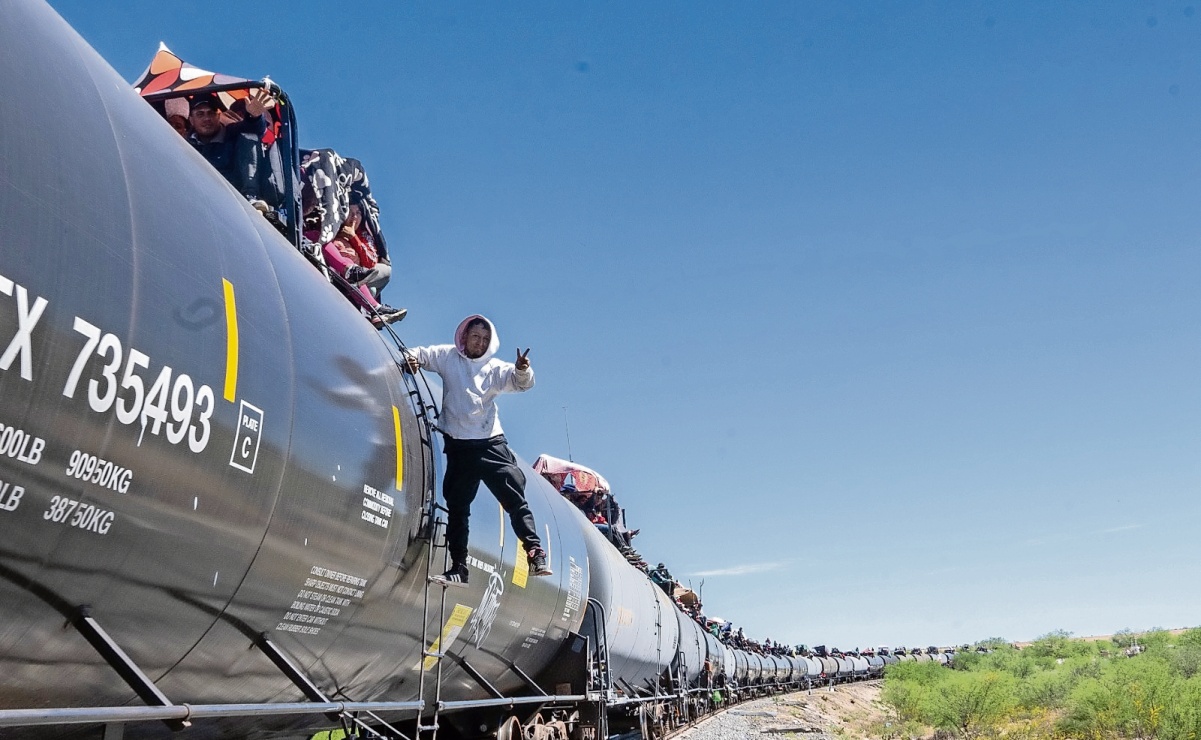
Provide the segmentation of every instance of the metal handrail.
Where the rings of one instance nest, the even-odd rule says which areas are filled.
[[[423,701],[393,702],[310,702],[243,704],[176,704],[168,706],[127,706],[21,709],[0,710],[0,727],[47,725],[137,722],[165,720],[195,720],[199,719],[341,713],[361,711],[385,712],[421,710],[425,706]]]
[[[446,702],[440,702],[440,709],[444,711],[454,711],[466,709],[501,707],[515,707],[520,705],[576,703],[587,700],[587,695],[540,695],[536,696],[476,700],[466,700]]]

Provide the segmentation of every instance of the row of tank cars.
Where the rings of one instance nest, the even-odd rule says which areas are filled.
[[[955,649],[931,647],[925,649],[885,648],[844,652],[819,646],[800,655],[765,654],[731,647],[702,632],[704,645],[697,643],[698,624],[680,622],[681,636],[678,655],[673,662],[671,674],[664,676],[661,695],[657,703],[640,711],[637,716],[644,738],[653,738],[731,703],[781,691],[803,690],[881,678],[888,665],[904,662],[928,662],[949,666],[954,659]],[[699,673],[687,669],[691,665],[699,665],[706,667]],[[627,712],[627,726],[635,714]],[[709,675],[708,666],[714,666],[713,674]]]
[[[944,660],[944,654],[771,656],[725,646],[680,610],[548,483],[525,465],[527,493],[556,575],[530,579],[524,555],[490,496],[475,499],[468,588],[447,590],[430,583],[444,563],[435,495],[441,458],[430,389],[404,370],[404,345],[387,342],[278,231],[255,211],[43,1],[19,0],[0,4],[0,99],[17,103],[0,108],[0,450],[0,735],[28,738],[306,738],[329,727],[398,738],[599,739],[633,731],[652,738],[729,702],[766,692],[872,677],[892,660]]]

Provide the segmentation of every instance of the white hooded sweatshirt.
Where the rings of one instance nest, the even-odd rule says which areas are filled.
[[[503,433],[495,400],[501,393],[523,392],[534,386],[534,375],[532,367],[518,371],[514,364],[493,357],[499,347],[498,333],[490,320],[478,314],[466,317],[455,330],[455,344],[409,348],[423,368],[430,370],[441,376],[443,383],[442,411],[438,426],[449,436],[456,439],[486,439]],[[466,328],[476,318],[485,320],[491,332],[491,338],[487,351],[478,359],[471,359],[464,355]]]

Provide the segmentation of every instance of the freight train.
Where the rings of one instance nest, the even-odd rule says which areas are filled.
[[[402,372],[404,346],[373,329],[288,240],[242,199],[55,12],[39,0],[0,0],[0,540],[0,734],[4,737],[306,738],[325,727],[400,737],[601,738],[636,730],[649,737],[749,692],[871,674],[866,658],[783,659],[727,648],[681,612],[546,482],[526,467],[530,504],[542,531],[555,576],[530,578],[523,553],[490,496],[475,501],[470,588],[448,590],[428,580],[444,563],[436,489],[440,456],[433,396],[421,377]]]

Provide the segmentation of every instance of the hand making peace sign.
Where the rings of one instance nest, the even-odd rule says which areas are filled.
[[[515,364],[516,369],[523,370],[529,368],[531,362],[527,359],[531,348],[527,348],[523,354],[519,347],[517,350],[517,358]]]

